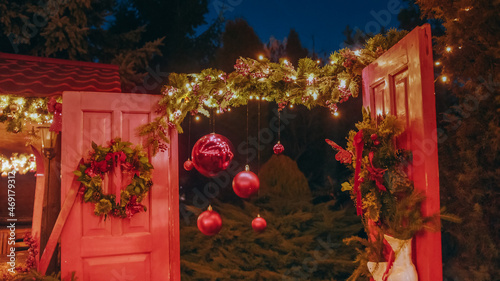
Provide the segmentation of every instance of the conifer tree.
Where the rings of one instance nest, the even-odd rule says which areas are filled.
[[[307,56],[309,52],[308,52],[307,48],[303,47],[299,37],[299,34],[293,29],[291,29],[287,37],[287,40],[285,52],[291,63],[297,68],[299,59],[303,58]]]
[[[293,160],[284,155],[273,155],[269,161],[262,166],[259,175],[261,186],[260,196],[250,201],[223,202],[217,201],[212,203],[213,209],[221,214],[223,226],[219,234],[210,237],[204,235],[198,230],[193,218],[190,224],[181,225],[181,260],[182,280],[345,280],[352,272],[354,268],[353,261],[356,253],[354,249],[342,243],[342,239],[358,233],[363,229],[353,209],[333,209],[334,201],[314,205],[307,181]],[[256,233],[252,230],[251,222],[259,214],[267,220],[267,229],[261,233]],[[202,211],[191,207],[192,212],[198,213]]]
[[[264,46],[252,27],[244,19],[238,18],[234,20],[230,20],[226,22],[225,29],[222,35],[221,42],[222,42],[221,46],[217,51],[215,57],[215,65],[220,69],[227,72],[230,72],[234,70],[234,64],[239,57],[248,57],[257,59],[259,55],[264,55]]]

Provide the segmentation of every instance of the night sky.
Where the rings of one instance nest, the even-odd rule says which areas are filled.
[[[244,18],[254,29],[262,42],[266,43],[272,35],[281,42],[288,34],[292,27],[298,32],[303,45],[309,49],[313,50],[313,36],[315,43],[315,51],[321,56],[327,56],[334,51],[343,48],[342,42],[345,38],[342,32],[348,24],[353,29],[357,28],[366,33],[370,32],[378,33],[382,25],[387,29],[393,27],[398,27],[397,14],[399,10],[405,3],[401,0],[386,0],[382,1],[368,0],[334,1],[306,0],[210,0],[209,5],[210,12],[206,17],[207,22],[212,22],[225,3],[227,7],[223,13],[224,19]]]

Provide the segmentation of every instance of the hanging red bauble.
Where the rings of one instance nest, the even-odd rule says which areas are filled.
[[[278,155],[284,152],[284,147],[280,142],[279,140],[278,143],[275,144],[273,148],[274,153],[277,155]]]
[[[184,169],[187,171],[191,171],[194,167],[194,165],[192,161],[188,158],[189,159],[185,161],[183,165]]]
[[[227,168],[234,156],[232,143],[225,137],[218,134],[213,133],[204,136],[197,141],[193,147],[192,154],[192,161],[196,169],[202,174],[208,177],[212,177],[216,175]]]
[[[266,220],[258,215],[257,216],[252,222],[252,227],[255,232],[262,232],[266,229],[267,225],[267,224]]]
[[[222,227],[222,220],[220,216],[217,212],[213,210],[211,206],[209,206],[207,210],[202,213],[198,216],[197,225],[200,231],[205,235],[209,236],[217,234],[221,229]]]
[[[242,198],[248,198],[255,194],[259,191],[260,183],[259,179],[256,174],[250,171],[248,165],[246,165],[245,170],[237,174],[234,178],[232,183],[233,189],[236,194],[237,195]]]

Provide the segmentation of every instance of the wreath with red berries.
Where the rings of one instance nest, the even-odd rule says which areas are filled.
[[[81,191],[84,202],[90,202],[95,204],[94,214],[97,216],[104,216],[105,218],[109,215],[119,218],[130,218],[135,214],[141,211],[146,211],[146,207],[141,204],[153,183],[151,177],[153,166],[149,161],[147,154],[140,146],[131,147],[133,143],[127,142],[122,142],[119,137],[108,142],[107,146],[101,146],[92,142],[92,147],[87,158],[80,163],[78,169],[74,173],[78,178],[77,180],[81,182]],[[130,183],[122,190],[118,201],[115,194],[104,194],[102,187],[103,181],[106,175],[113,170],[116,172],[121,170],[121,174],[128,174],[132,177]]]

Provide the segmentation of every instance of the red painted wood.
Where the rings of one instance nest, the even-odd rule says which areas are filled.
[[[113,92],[121,92],[121,87],[119,69],[119,65],[86,62],[40,57],[3,53],[0,52],[0,92],[12,95],[29,96],[46,96],[61,95],[63,91],[90,91]]]
[[[44,250],[42,255],[40,259],[38,267],[41,274],[44,275],[49,265],[62,231],[64,226],[67,221],[69,214],[72,208],[77,197],[80,183],[74,179],[62,205],[61,210],[58,216],[51,233]]]
[[[93,204],[83,203],[77,199],[61,236],[61,263],[62,277],[67,277],[74,271],[79,279],[84,281],[135,280],[145,281],[168,280],[180,281],[180,271],[177,150],[177,134],[173,129],[170,133],[171,142],[167,152],[160,152],[155,156],[150,156],[150,160],[154,166],[153,179],[154,183],[148,195],[143,201],[149,211],[139,213],[130,219],[119,219],[111,217],[104,220],[93,215]],[[113,93],[76,92],[63,92],[62,170],[62,199],[66,196],[75,169],[80,158],[85,156],[91,147],[91,142],[104,145],[113,138],[120,137],[125,141],[130,141],[136,144],[144,141],[136,133],[136,127],[152,120],[157,116],[151,110],[158,100],[159,96]],[[127,175],[121,176],[117,172],[108,174],[103,186],[104,192],[119,194],[119,188],[129,180]]]
[[[363,104],[371,110],[372,117],[382,113],[395,115],[405,120],[407,128],[406,132],[396,141],[399,147],[411,149],[413,154],[413,163],[409,169],[409,173],[417,189],[425,193],[426,199],[422,207],[423,214],[427,216],[438,213],[440,209],[439,192],[439,179],[434,81],[431,34],[430,25],[426,24],[415,29],[378,59],[363,70]],[[416,235],[414,251],[417,269],[420,281],[442,281],[441,232],[422,231]]]
[[[31,233],[32,237],[38,241],[36,248],[38,254],[35,256],[37,266],[39,265],[40,251],[41,222],[42,220],[43,202],[44,196],[45,171],[44,162],[43,158],[37,149],[33,146],[31,146],[32,151],[35,156],[37,168],[36,173],[36,183],[34,201],[33,211],[32,226],[32,231]]]

